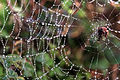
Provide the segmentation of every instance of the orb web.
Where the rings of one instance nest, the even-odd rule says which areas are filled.
[[[71,80],[92,79],[94,80],[99,79],[119,79],[119,55],[120,47],[119,36],[120,32],[119,27],[119,17],[120,13],[118,7],[119,9],[119,2],[110,0],[85,0],[87,1],[81,0],[25,0],[8,0],[0,2],[4,4],[1,9],[2,15],[0,22],[0,55],[1,69],[2,75],[1,79],[5,80],[9,79],[13,79],[32,80],[32,79],[39,80]],[[98,28],[103,26],[107,27],[109,31],[109,35],[105,38],[100,41],[97,41],[98,38],[97,33]]]

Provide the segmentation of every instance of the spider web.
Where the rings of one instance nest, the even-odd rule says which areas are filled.
[[[0,43],[1,47],[0,51],[1,55],[0,57],[1,66],[3,66],[3,71],[5,75],[1,79],[7,80],[11,79],[34,80],[67,80],[96,79],[119,79],[119,65],[120,60],[119,59],[120,44],[119,39],[119,15],[120,13],[118,7],[112,7],[112,3],[119,5],[118,3],[110,0],[103,1],[105,0],[85,0],[87,1],[81,0],[82,1],[74,0],[55,0],[44,2],[44,0],[20,0],[22,1],[16,0],[8,0],[4,3],[7,6],[3,6],[2,11],[0,34]],[[107,38],[102,40],[99,42],[96,40],[98,39],[97,32],[98,27],[102,26],[108,26],[109,34]],[[78,32],[80,36],[74,37],[74,32]],[[79,6],[77,2],[81,3],[82,7]],[[74,13],[77,9],[78,13]],[[77,43],[77,47],[73,46]],[[73,44],[70,43],[72,40]],[[77,48],[79,50],[74,50]],[[50,6],[46,5],[49,4]]]

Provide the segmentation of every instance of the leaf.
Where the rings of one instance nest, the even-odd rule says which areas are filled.
[[[36,61],[46,64],[48,65],[46,66],[53,66],[54,64],[54,63],[53,59],[51,59],[48,53],[41,53],[39,54],[41,55],[37,56]]]
[[[82,80],[82,74],[79,73],[77,76],[76,80]]]
[[[86,73],[86,78],[89,80],[91,78],[91,74],[90,73]]]
[[[0,77],[4,75],[3,68],[0,64]]]
[[[20,56],[15,54],[12,54],[7,56],[10,56],[6,58],[4,64],[4,66],[5,64],[7,68],[8,66],[8,69],[11,65],[15,65],[15,67],[20,68],[23,66],[19,64],[21,64],[23,60],[23,58],[22,60]],[[7,64],[8,65],[6,65],[6,64]]]
[[[63,72],[58,68],[55,68],[54,70],[56,74],[60,76],[64,76]]]
[[[64,0],[63,7],[63,9],[68,10],[70,10],[70,8],[69,8],[72,4],[72,2],[68,0],[66,3],[66,0]]]
[[[17,80],[25,80],[24,77],[17,77]]]
[[[4,69],[2,65],[0,65],[0,80],[2,80],[2,79],[5,75]]]
[[[81,8],[78,12],[79,16],[83,18],[86,17],[86,14],[84,10],[82,9]]]
[[[43,75],[44,73],[40,71],[37,71],[38,78],[39,77],[41,77],[42,75],[42,80],[48,80],[46,75],[45,77]]]
[[[104,50],[106,59],[110,62],[108,63],[115,64],[118,62],[117,59],[112,51],[113,50],[111,50],[108,48],[107,48]]]
[[[12,78],[18,77],[17,73],[11,69],[9,69],[8,72],[9,77]]]
[[[42,62],[44,63],[45,61],[44,54],[47,54],[45,53],[41,53],[37,56],[36,57],[36,61],[43,63]]]
[[[24,66],[24,73],[23,71],[24,76],[29,77],[34,76],[34,68],[31,64],[30,65],[27,61]]]

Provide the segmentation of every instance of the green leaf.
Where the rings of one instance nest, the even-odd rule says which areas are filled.
[[[3,68],[0,64],[0,77],[4,75]]]
[[[18,77],[18,75],[14,70],[10,69],[9,68],[8,73],[9,77],[12,78]]]
[[[82,74],[79,73],[77,76],[76,80],[82,80]]]
[[[40,71],[37,71],[38,78],[39,77],[41,77],[42,75],[42,80],[48,80],[46,75],[45,77],[43,75],[44,73]]]
[[[55,68],[54,70],[56,74],[58,74],[60,77],[61,75],[64,76],[64,75],[60,69],[59,68]]]
[[[8,55],[9,56],[5,59],[4,66],[5,64],[7,68],[8,66],[8,69],[11,65],[15,65],[15,67],[20,68],[23,66],[21,65],[19,65],[23,62],[23,58],[22,60],[21,57],[19,55],[13,54],[12,54]],[[7,64],[8,65],[6,65],[6,64]]]
[[[44,63],[45,61],[45,57],[43,56],[47,53],[41,53],[37,56],[36,57],[36,61],[43,63],[42,62]]]
[[[115,55],[111,49],[107,48],[104,50],[106,59],[108,60],[110,64],[115,64],[120,63],[120,59],[118,55],[116,57]]]
[[[33,76],[32,77],[35,75],[34,74],[34,68],[30,63],[26,62],[24,66],[24,73],[23,71],[24,76],[29,77]]]
[[[69,8],[72,4],[73,3],[69,0],[68,1],[64,0],[63,7],[64,10],[70,10],[70,8]]]
[[[89,80],[91,78],[91,74],[90,73],[86,73],[86,78]]]
[[[0,80],[2,80],[5,75],[4,69],[2,65],[0,65]]]
[[[83,18],[86,17],[86,14],[84,10],[82,9],[81,8],[78,12],[78,15]]]
[[[41,55],[37,56],[36,61],[46,64],[49,66],[53,66],[54,64],[54,62],[52,58],[51,59],[48,53],[41,53],[39,54]]]

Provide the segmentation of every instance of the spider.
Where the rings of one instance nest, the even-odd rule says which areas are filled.
[[[102,40],[103,37],[107,38],[107,37],[109,33],[108,28],[106,27],[98,27],[98,41]]]

